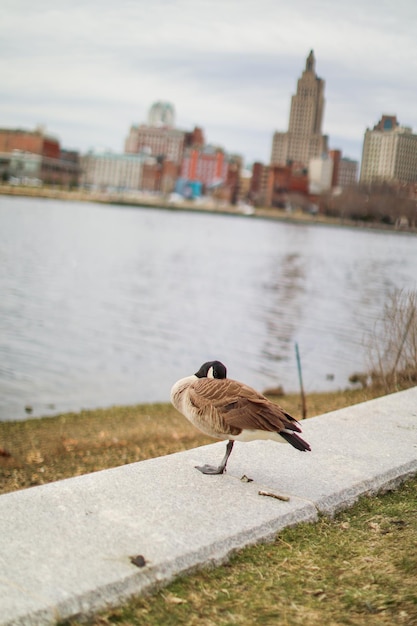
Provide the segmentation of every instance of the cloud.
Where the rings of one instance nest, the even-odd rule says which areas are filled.
[[[0,26],[1,126],[32,126],[42,121],[51,132],[59,135],[63,144],[85,150],[94,145],[104,145],[121,150],[130,125],[146,121],[148,109],[158,99],[171,101],[176,108],[178,127],[189,128],[196,124],[205,128],[207,140],[222,144],[230,152],[239,151],[249,160],[268,161],[273,131],[287,129],[290,103],[310,49],[315,50],[317,74],[326,81],[326,104],[323,131],[330,135],[330,145],[351,151],[348,155],[359,159],[365,128],[375,124],[383,113],[396,113],[400,122],[415,128],[417,124],[413,79],[417,72],[417,57],[409,52],[414,49],[414,25],[417,20],[417,7],[409,0],[398,0],[393,11],[391,3],[381,0],[377,9],[371,0],[353,0],[344,6],[329,0],[280,2],[273,0],[158,0],[148,4],[141,0],[89,0],[67,3],[48,0],[3,0],[2,20]]]

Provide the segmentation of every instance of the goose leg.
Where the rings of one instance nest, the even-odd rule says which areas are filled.
[[[226,465],[234,444],[234,440],[229,440],[226,447],[226,452],[221,464],[217,467],[209,465],[200,466],[196,466],[196,470],[197,469],[204,474],[210,474],[214,475],[219,474],[223,474],[226,469]]]

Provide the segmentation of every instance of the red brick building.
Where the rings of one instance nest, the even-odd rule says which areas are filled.
[[[161,158],[157,159],[153,158],[148,158],[143,165],[141,190],[166,194],[174,191],[176,182],[178,177],[178,165],[171,161]]]
[[[8,162],[4,169],[4,176],[15,178],[24,183],[27,179],[40,181],[47,184],[55,184],[68,186],[77,186],[79,182],[80,167],[79,162],[79,153],[72,151],[61,150],[59,139],[45,133],[43,129],[38,128],[33,131],[18,129],[0,129],[0,153],[3,163]]]
[[[28,131],[20,129],[0,129],[0,152],[11,152],[15,150],[37,154],[49,158],[60,159],[61,150],[59,141],[53,137],[45,134],[41,128],[34,131]]]
[[[295,165],[281,166],[277,165],[273,166],[267,166],[260,163],[254,163],[250,188],[250,200],[257,206],[285,208],[288,204],[289,200],[289,195],[294,194],[303,195],[308,196],[308,176],[306,170]]]
[[[223,200],[232,204],[236,204],[238,198],[241,164],[241,158],[234,155],[227,155],[222,149],[209,146],[199,149],[195,147],[187,150],[184,155],[182,163],[180,176],[183,180],[202,183],[205,194],[215,194],[218,198]]]
[[[200,150],[196,149],[190,149],[184,156],[181,168],[181,177],[191,181],[200,181],[204,186],[209,187],[226,180],[227,176],[228,165],[223,151],[215,149]]]

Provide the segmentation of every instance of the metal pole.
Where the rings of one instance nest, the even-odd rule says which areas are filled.
[[[306,400],[303,386],[302,373],[301,363],[299,351],[298,343],[295,343],[296,356],[300,387],[301,400],[302,406],[302,419],[306,419],[307,413]]]

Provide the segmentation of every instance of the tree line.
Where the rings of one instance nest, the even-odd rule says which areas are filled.
[[[417,203],[416,186],[404,185],[391,185],[387,183],[372,183],[359,185],[343,189],[339,194],[326,194],[320,197],[320,212],[326,216],[367,223],[377,223],[400,227],[406,227],[415,228],[417,223]]]

